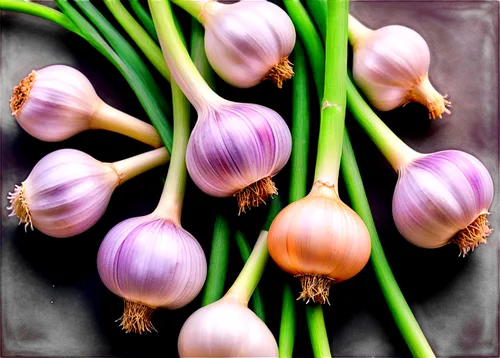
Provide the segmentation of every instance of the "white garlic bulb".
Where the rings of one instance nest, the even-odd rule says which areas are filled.
[[[55,142],[65,140],[80,132],[91,129],[100,129],[107,130],[122,134],[159,148],[162,144],[160,137],[153,126],[116,109],[103,102],[98,96],[93,86],[86,76],[79,71],[71,67],[63,65],[52,65],[36,71],[32,71],[28,76],[22,79],[18,85],[14,87],[10,102],[12,113],[21,127],[32,136],[41,140],[49,142]]]
[[[271,80],[281,89],[284,80],[292,78],[293,70],[288,57],[294,48],[296,37],[294,25],[286,12],[276,5],[267,1],[244,1],[228,4],[223,4],[213,0],[174,0],[175,3],[189,12],[201,22],[205,28],[205,51],[210,64],[218,75],[225,81],[235,87],[244,88],[252,87],[264,80]]]
[[[178,351],[180,357],[278,357],[278,346],[272,333],[257,315],[246,306],[229,298],[223,298],[218,301],[200,309],[190,316],[181,329],[178,341]]]
[[[430,53],[426,41],[415,31],[407,27],[396,25],[386,26],[373,31],[367,28],[357,21],[354,17],[349,16],[349,40],[354,50],[353,63],[353,75],[355,83],[362,91],[372,106],[381,111],[388,111],[413,101],[418,102],[428,107],[430,119],[441,117],[443,113],[451,113],[446,107],[451,103],[438,93],[429,81],[428,74],[430,63]]]

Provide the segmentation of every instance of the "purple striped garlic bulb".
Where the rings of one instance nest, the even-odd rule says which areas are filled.
[[[102,281],[110,291],[123,298],[125,303],[124,312],[121,318],[121,326],[127,332],[139,333],[150,332],[155,329],[150,319],[153,312],[159,308],[176,309],[184,306],[190,302],[198,295],[204,284],[207,271],[207,264],[203,250],[197,240],[177,223],[154,212],[149,215],[128,219],[118,224],[109,231],[99,248],[97,260],[98,271]]]
[[[133,177],[147,170],[166,163],[170,158],[165,148],[161,148],[120,161],[112,163],[105,163],[97,160],[85,153],[74,149],[63,149],[52,152],[41,159],[35,166],[27,178],[8,195],[10,205],[7,209],[12,211],[9,216],[17,216],[21,224],[25,224],[25,230],[29,227],[37,229],[47,235],[58,238],[65,238],[77,235],[89,229],[101,218],[107,207],[112,194],[116,187]]]
[[[238,200],[240,212],[263,203],[273,194],[277,194],[277,190],[271,178],[279,172],[286,164],[291,154],[291,136],[288,126],[278,113],[266,107],[259,105],[224,101],[222,105],[205,107],[199,114],[199,118],[193,130],[189,140],[186,158],[187,169],[192,179],[200,189],[211,196],[220,197],[235,196]]]
[[[429,154],[424,154],[412,160],[405,166],[399,169],[399,177],[395,190],[393,200],[393,216],[399,232],[409,241],[418,246],[426,248],[436,248],[451,243],[458,244],[461,255],[465,255],[485,241],[491,231],[486,217],[494,195],[494,188],[491,176],[483,164],[473,156],[464,152],[455,150],[447,150]]]

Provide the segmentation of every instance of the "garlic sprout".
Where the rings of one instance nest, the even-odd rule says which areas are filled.
[[[451,243],[458,244],[460,255],[464,256],[480,244],[486,242],[486,238],[491,231],[486,217],[493,198],[494,190],[492,178],[485,166],[476,158],[469,154],[458,150],[449,150],[428,154],[419,153],[410,148],[397,137],[377,116],[365,102],[350,80],[348,86],[348,106],[353,115],[399,175],[393,198],[393,216],[399,232],[409,241],[418,246],[426,248],[436,248]]]
[[[200,75],[192,61],[177,32],[168,2],[151,0],[149,3],[155,24],[158,30],[163,53],[173,78],[193,105],[198,113],[198,120],[189,139],[186,161],[188,172],[195,183],[201,190],[210,195],[220,197],[236,196],[240,212],[244,212],[249,208],[261,205],[271,196],[278,192],[271,178],[282,169],[288,160],[291,150],[291,135],[286,123],[279,114],[268,108],[259,105],[231,102],[220,97],[210,88]]]
[[[229,4],[225,4],[212,0],[177,0],[173,2],[185,9],[205,27],[205,49],[209,62],[217,74],[225,81],[233,86],[243,88],[253,87],[264,80],[272,80],[278,88],[282,87],[284,81],[292,78],[293,72],[292,65],[288,58],[295,44],[296,36],[293,24],[286,12],[276,5],[267,1],[241,1]]]
[[[126,114],[104,103],[98,96],[89,80],[79,71],[71,67],[63,65],[52,65],[36,71],[32,71],[29,75],[20,81],[19,85],[14,88],[10,103],[12,114],[23,129],[36,138],[44,141],[53,142],[65,140],[76,134],[89,129],[102,129],[116,132],[133,138],[155,147],[161,147],[161,140],[153,126]]]
[[[124,299],[124,312],[120,320],[120,325],[125,331],[139,334],[155,331],[150,315],[158,308],[176,309],[184,306],[195,298],[202,288],[206,278],[207,270],[206,259],[203,250],[194,237],[181,227],[181,214],[186,181],[185,153],[190,130],[189,121],[190,105],[177,85],[171,82],[174,113],[174,138],[171,163],[161,198],[157,207],[151,214],[126,220],[118,224],[106,235],[99,249],[97,261],[98,271],[101,279],[108,289]]]
[[[430,61],[430,51],[424,38],[415,31],[405,26],[394,25],[386,26],[376,30],[368,29],[352,16],[349,16],[349,39],[353,49],[353,74],[355,83],[363,92],[372,106],[380,111],[388,111],[413,101],[418,102],[428,107],[430,119],[441,118],[443,113],[451,113],[446,107],[450,105],[446,98],[437,92],[430,82],[428,76]]]
[[[25,228],[36,228],[45,234],[53,237],[62,238],[74,236],[87,230],[95,224],[103,215],[107,207],[113,191],[124,182],[150,169],[166,163],[169,159],[168,151],[164,148],[161,148],[113,163],[103,163],[80,151],[72,149],[62,149],[51,153],[42,158],[35,166],[27,178],[8,195],[10,216],[17,216],[21,224],[25,224]]]

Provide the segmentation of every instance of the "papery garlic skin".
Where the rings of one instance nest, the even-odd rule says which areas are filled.
[[[11,102],[11,108],[15,117],[22,128],[31,135],[41,140],[51,142],[61,141],[90,128],[90,118],[101,102],[89,80],[81,72],[68,66],[60,65],[53,65],[33,72],[16,87]],[[28,91],[23,98],[19,96],[21,91]]]
[[[269,77],[281,88],[283,80],[293,77],[293,71],[289,65],[288,58],[294,47],[296,39],[295,29],[291,20],[287,13],[275,4],[265,1],[244,1],[231,4],[221,4],[214,1],[208,1],[204,6],[200,19],[205,28],[205,49],[208,60],[215,71],[223,80],[235,87],[244,88],[252,87]]]
[[[348,279],[359,273],[369,260],[371,245],[369,233],[362,219],[350,208],[341,201],[333,187],[318,181],[307,196],[289,205],[278,214],[270,228],[268,238],[268,247],[270,255],[280,268],[287,272],[300,278],[303,284],[303,290],[306,290],[304,279],[308,277],[320,277],[331,280],[328,286]],[[300,298],[311,299],[315,302],[326,303],[328,298],[313,295],[309,297],[307,292],[303,292]]]
[[[27,178],[14,192],[9,194],[12,212],[10,216],[17,215],[26,226],[30,225],[47,235],[58,238],[66,238],[82,233],[94,225],[104,214],[114,189],[118,186],[120,180],[118,174],[110,164],[103,163],[80,151],[71,149],[62,149],[51,153],[42,158],[35,166]]]
[[[207,272],[207,264],[203,250],[197,240],[184,229],[170,220],[159,217],[154,214],[128,219],[118,224],[111,229],[102,242],[98,252],[97,261],[98,271],[101,279],[108,289],[128,302],[143,305],[152,309],[161,308],[176,309],[184,306],[190,302],[197,296],[204,284]],[[122,321],[123,328],[128,329],[126,320],[134,317],[126,317],[129,313],[125,312]],[[130,330],[136,332],[135,327]],[[140,329],[136,333],[142,333]]]
[[[447,150],[421,156],[399,170],[399,176],[393,199],[393,217],[399,232],[410,242],[420,247],[427,248],[437,248],[452,242],[457,234],[471,225],[479,225],[475,221],[480,217],[482,224],[478,227],[478,231],[474,241],[466,243],[455,242],[460,246],[461,254],[465,255],[484,241],[491,230],[487,226],[486,216],[493,199],[494,193],[493,181],[488,171],[482,163],[473,156],[464,152],[455,150]],[[486,227],[480,227],[484,224],[486,220]]]
[[[290,157],[292,144],[290,131],[286,123],[278,113],[266,107],[254,104],[228,102],[220,106],[214,107],[207,107],[199,113],[199,118],[192,132],[187,148],[186,161],[188,171],[195,184],[203,191],[211,196],[222,197],[232,196],[241,190],[263,179],[274,176],[284,167]]]
[[[278,357],[278,346],[272,333],[257,315],[246,306],[223,297],[221,300],[199,309],[189,317],[182,327],[178,340],[178,352],[180,357]]]
[[[449,103],[444,97],[437,92],[429,81],[428,76],[430,61],[430,53],[426,41],[415,31],[407,27],[396,25],[391,25],[369,32],[365,32],[363,37],[351,40],[354,52],[353,61],[353,74],[356,85],[361,89],[372,106],[381,111],[388,111],[412,101],[417,101],[428,107],[431,119],[441,117],[443,113],[450,113],[446,107]],[[350,21],[354,21],[351,16]]]

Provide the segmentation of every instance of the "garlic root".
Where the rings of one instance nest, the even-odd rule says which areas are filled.
[[[239,215],[246,212],[246,209],[250,209],[253,207],[258,207],[261,203],[265,203],[271,197],[278,194],[277,189],[271,177],[267,177],[253,183],[246,187],[242,189],[233,195],[237,198],[239,209]]]
[[[124,300],[124,314],[116,321],[121,321],[120,326],[127,333],[136,333],[140,334],[148,332],[150,333],[153,331],[158,332],[153,325],[151,321],[151,317],[155,310],[155,309],[140,303],[126,300]]]
[[[21,185],[15,185],[15,189],[13,193],[9,192],[7,198],[11,205],[7,207],[7,210],[12,210],[8,217],[16,216],[20,219],[19,224],[25,224],[25,230],[26,232],[29,225],[33,231],[34,230],[30,211],[29,206],[26,199],[25,192],[25,187],[23,182]]]
[[[33,85],[36,79],[36,71],[32,71],[29,75],[21,80],[18,86],[14,86],[13,93],[10,100],[10,107],[12,111],[12,115],[15,116],[19,113],[23,106],[29,95]]]
[[[277,87],[281,89],[285,80],[289,80],[293,77],[294,73],[292,66],[293,64],[289,60],[287,55],[281,59],[278,63],[271,68],[263,80],[271,80]]]
[[[474,221],[465,228],[458,232],[456,236],[449,243],[457,244],[460,251],[459,256],[465,257],[470,251],[472,251],[482,243],[486,243],[487,241],[486,237],[494,230],[489,227],[489,223],[486,217],[490,213],[483,213],[478,216]]]

